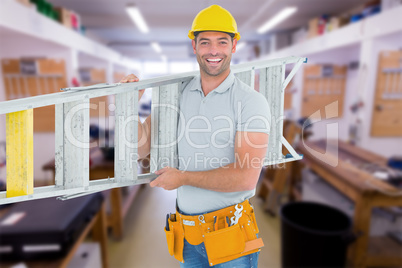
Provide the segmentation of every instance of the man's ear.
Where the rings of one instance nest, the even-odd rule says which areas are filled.
[[[236,51],[237,39],[233,39],[233,42],[232,53],[235,53]]]
[[[196,46],[195,39],[192,40],[192,45],[194,54],[196,54]]]

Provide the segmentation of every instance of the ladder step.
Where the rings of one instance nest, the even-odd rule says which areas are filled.
[[[6,117],[6,136],[7,182],[6,197],[12,197],[33,194],[33,109],[23,111],[8,113]]]

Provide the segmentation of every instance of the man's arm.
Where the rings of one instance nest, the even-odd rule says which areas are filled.
[[[144,158],[150,154],[151,134],[151,116],[150,114],[142,124],[139,118],[138,119],[138,151],[139,159],[140,159]]]
[[[149,184],[153,187],[161,187],[167,190],[172,190],[185,185],[221,192],[234,192],[251,190],[255,188],[259,177],[267,149],[268,139],[268,134],[256,132],[243,132],[237,131],[235,138],[235,162],[217,169],[206,171],[179,171],[174,168],[165,168],[155,172],[159,177]]]
[[[144,158],[149,155],[150,151],[151,137],[151,116],[150,114],[142,124],[139,118],[138,119],[138,149],[139,159]],[[138,82],[139,80],[140,79],[133,74],[131,74],[121,79],[120,83]],[[144,93],[144,90],[140,90],[139,93],[139,99],[138,97],[139,101]]]

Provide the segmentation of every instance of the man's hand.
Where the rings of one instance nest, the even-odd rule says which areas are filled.
[[[136,75],[132,74],[130,74],[126,76],[120,80],[120,83],[124,83],[137,82],[139,81],[139,79]],[[138,99],[140,100],[142,96],[144,93],[145,89],[141,89],[143,90],[139,90],[139,95]]]
[[[167,167],[164,168],[159,170],[154,173],[158,175],[159,175],[155,180],[150,183],[151,188],[152,187],[160,187],[166,190],[173,190],[178,188],[183,185],[182,183],[183,173],[175,168]]]

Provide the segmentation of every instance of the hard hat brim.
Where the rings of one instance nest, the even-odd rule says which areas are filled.
[[[194,32],[196,31],[190,30],[188,34],[188,36],[190,39],[194,39],[195,37]],[[239,33],[232,33],[235,34],[234,39],[240,40],[241,37]],[[227,33],[231,33],[229,32],[222,31],[210,30],[202,30],[204,31],[199,31],[197,32],[211,31],[222,32]]]

